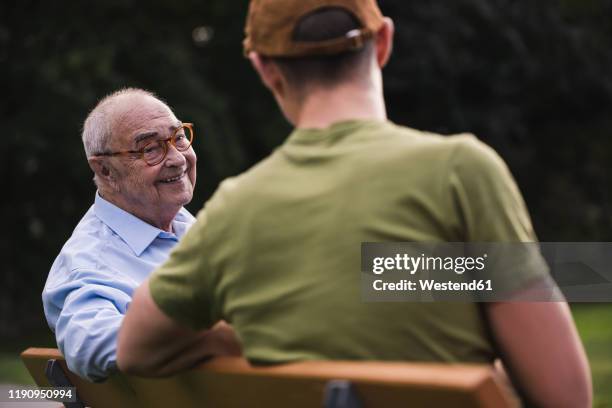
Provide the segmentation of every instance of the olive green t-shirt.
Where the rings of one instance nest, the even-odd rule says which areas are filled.
[[[362,242],[449,241],[503,242],[536,240],[526,207],[507,167],[495,152],[469,134],[445,137],[377,121],[345,121],[320,130],[298,128],[273,154],[240,176],[224,181],[197,217],[197,221],[173,251],[169,260],[152,275],[149,286],[154,300],[168,316],[193,328],[206,328],[222,318],[231,323],[242,341],[246,357],[252,361],[269,363],[311,359],[444,361],[449,362],[489,362],[496,356],[479,305],[472,303],[367,303],[361,297],[360,253]],[[538,269],[522,268],[513,279],[519,286],[538,276]]]

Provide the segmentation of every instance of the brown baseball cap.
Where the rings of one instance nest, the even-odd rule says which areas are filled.
[[[255,51],[262,55],[272,57],[300,57],[318,55],[330,55],[361,48],[366,40],[372,37],[381,27],[383,23],[383,16],[375,0],[251,0],[245,30],[246,37],[243,43],[245,56],[251,51]],[[303,18],[314,12],[326,8],[340,8],[349,11],[361,23],[361,29],[348,31],[343,37],[322,41],[294,41],[293,34],[296,26]]]

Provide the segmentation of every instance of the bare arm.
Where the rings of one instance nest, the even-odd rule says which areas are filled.
[[[591,406],[592,394],[590,371],[584,350],[576,330],[568,307],[565,302],[511,302],[488,304],[486,308],[488,318],[496,340],[501,350],[503,362],[516,385],[530,402],[539,407],[567,407],[578,408]]]
[[[120,330],[118,339],[117,362],[118,367],[122,372],[150,377],[166,376],[192,367],[206,357],[222,355],[241,355],[241,347],[231,327],[224,322],[218,322],[211,330],[195,331],[187,328],[172,320],[162,312],[151,297],[147,279],[136,291]]]

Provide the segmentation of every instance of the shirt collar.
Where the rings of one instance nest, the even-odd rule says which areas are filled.
[[[94,211],[97,217],[118,235],[122,240],[126,242],[136,255],[139,256],[146,250],[157,237],[176,240],[184,234],[190,224],[189,217],[193,218],[186,210],[182,208],[173,221],[173,231],[176,233],[169,233],[151,225],[106,200],[96,193],[94,207]]]
[[[329,143],[339,141],[365,127],[376,127],[391,122],[375,119],[354,119],[352,120],[345,120],[334,123],[325,128],[296,128],[287,139],[286,144],[317,144],[324,141]]]

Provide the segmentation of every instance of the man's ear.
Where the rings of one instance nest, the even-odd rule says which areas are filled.
[[[393,46],[394,32],[394,25],[393,20],[388,17],[384,17],[384,21],[383,25],[380,29],[375,36],[376,46],[376,50],[377,62],[382,69],[388,62],[392,53]]]
[[[276,95],[278,94],[283,95],[285,88],[284,80],[281,72],[277,65],[273,62],[254,51],[251,51],[248,56],[249,60],[256,71],[264,85]]]
[[[107,157],[96,156],[88,158],[88,163],[95,175],[98,180],[103,182],[108,185],[114,185],[115,179],[113,170],[108,161]]]

